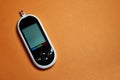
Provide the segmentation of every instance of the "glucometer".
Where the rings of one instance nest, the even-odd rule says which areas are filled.
[[[18,31],[22,39],[24,44],[25,44],[27,50],[32,60],[35,65],[36,66],[41,69],[46,69],[54,65],[56,61],[56,51],[51,42],[41,22],[37,17],[31,14],[27,14],[27,15],[22,11],[20,12],[22,16],[18,22],[18,27],[17,25]]]

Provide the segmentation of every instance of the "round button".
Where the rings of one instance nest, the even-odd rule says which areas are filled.
[[[46,53],[44,52],[42,53],[41,51],[40,56],[42,57],[46,55]]]
[[[40,61],[43,59],[39,58],[36,60]]]
[[[48,57],[44,58],[47,60],[48,60]]]
[[[51,52],[53,52],[53,49],[51,47]]]
[[[51,57],[53,56],[53,52],[48,52],[48,56]]]
[[[44,57],[43,60],[45,63],[48,59],[48,57]]]
[[[42,55],[45,55],[47,53],[43,52]]]

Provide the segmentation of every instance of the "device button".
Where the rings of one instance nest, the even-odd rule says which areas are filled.
[[[46,55],[45,51],[44,53],[43,51],[42,55]]]
[[[53,56],[53,52],[48,52],[48,56],[51,57]]]
[[[49,51],[53,52],[55,51],[51,48],[51,50]]]
[[[45,63],[48,59],[48,57],[44,57],[43,60]]]
[[[43,59],[39,58],[36,60],[40,61]]]
[[[45,60],[48,60],[48,57],[46,57]]]
[[[45,52],[41,53],[42,52],[39,53],[41,57],[43,57],[47,54]]]

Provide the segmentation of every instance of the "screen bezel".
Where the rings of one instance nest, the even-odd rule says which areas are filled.
[[[34,51],[31,49],[29,44],[26,38],[25,39],[25,35],[23,33],[22,29],[23,29],[30,26],[31,25],[37,23],[38,26],[42,34],[45,39],[45,40],[49,46],[51,48],[50,44],[44,31],[42,28],[42,25],[40,23],[35,17],[31,16],[28,16],[24,18],[20,21],[19,27],[22,34],[29,48],[32,53],[32,55]]]

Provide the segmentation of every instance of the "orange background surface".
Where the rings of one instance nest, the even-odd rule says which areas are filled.
[[[0,0],[0,80],[120,80],[120,1],[118,0]],[[39,17],[41,20],[53,44],[56,49],[58,57],[57,60],[56,64],[51,68],[46,70],[40,70],[33,66],[32,62],[31,62],[29,57],[24,46],[22,45],[22,41],[21,41],[16,29],[16,25],[18,21],[20,18],[19,11],[23,9],[26,13],[30,13],[35,15]]]

